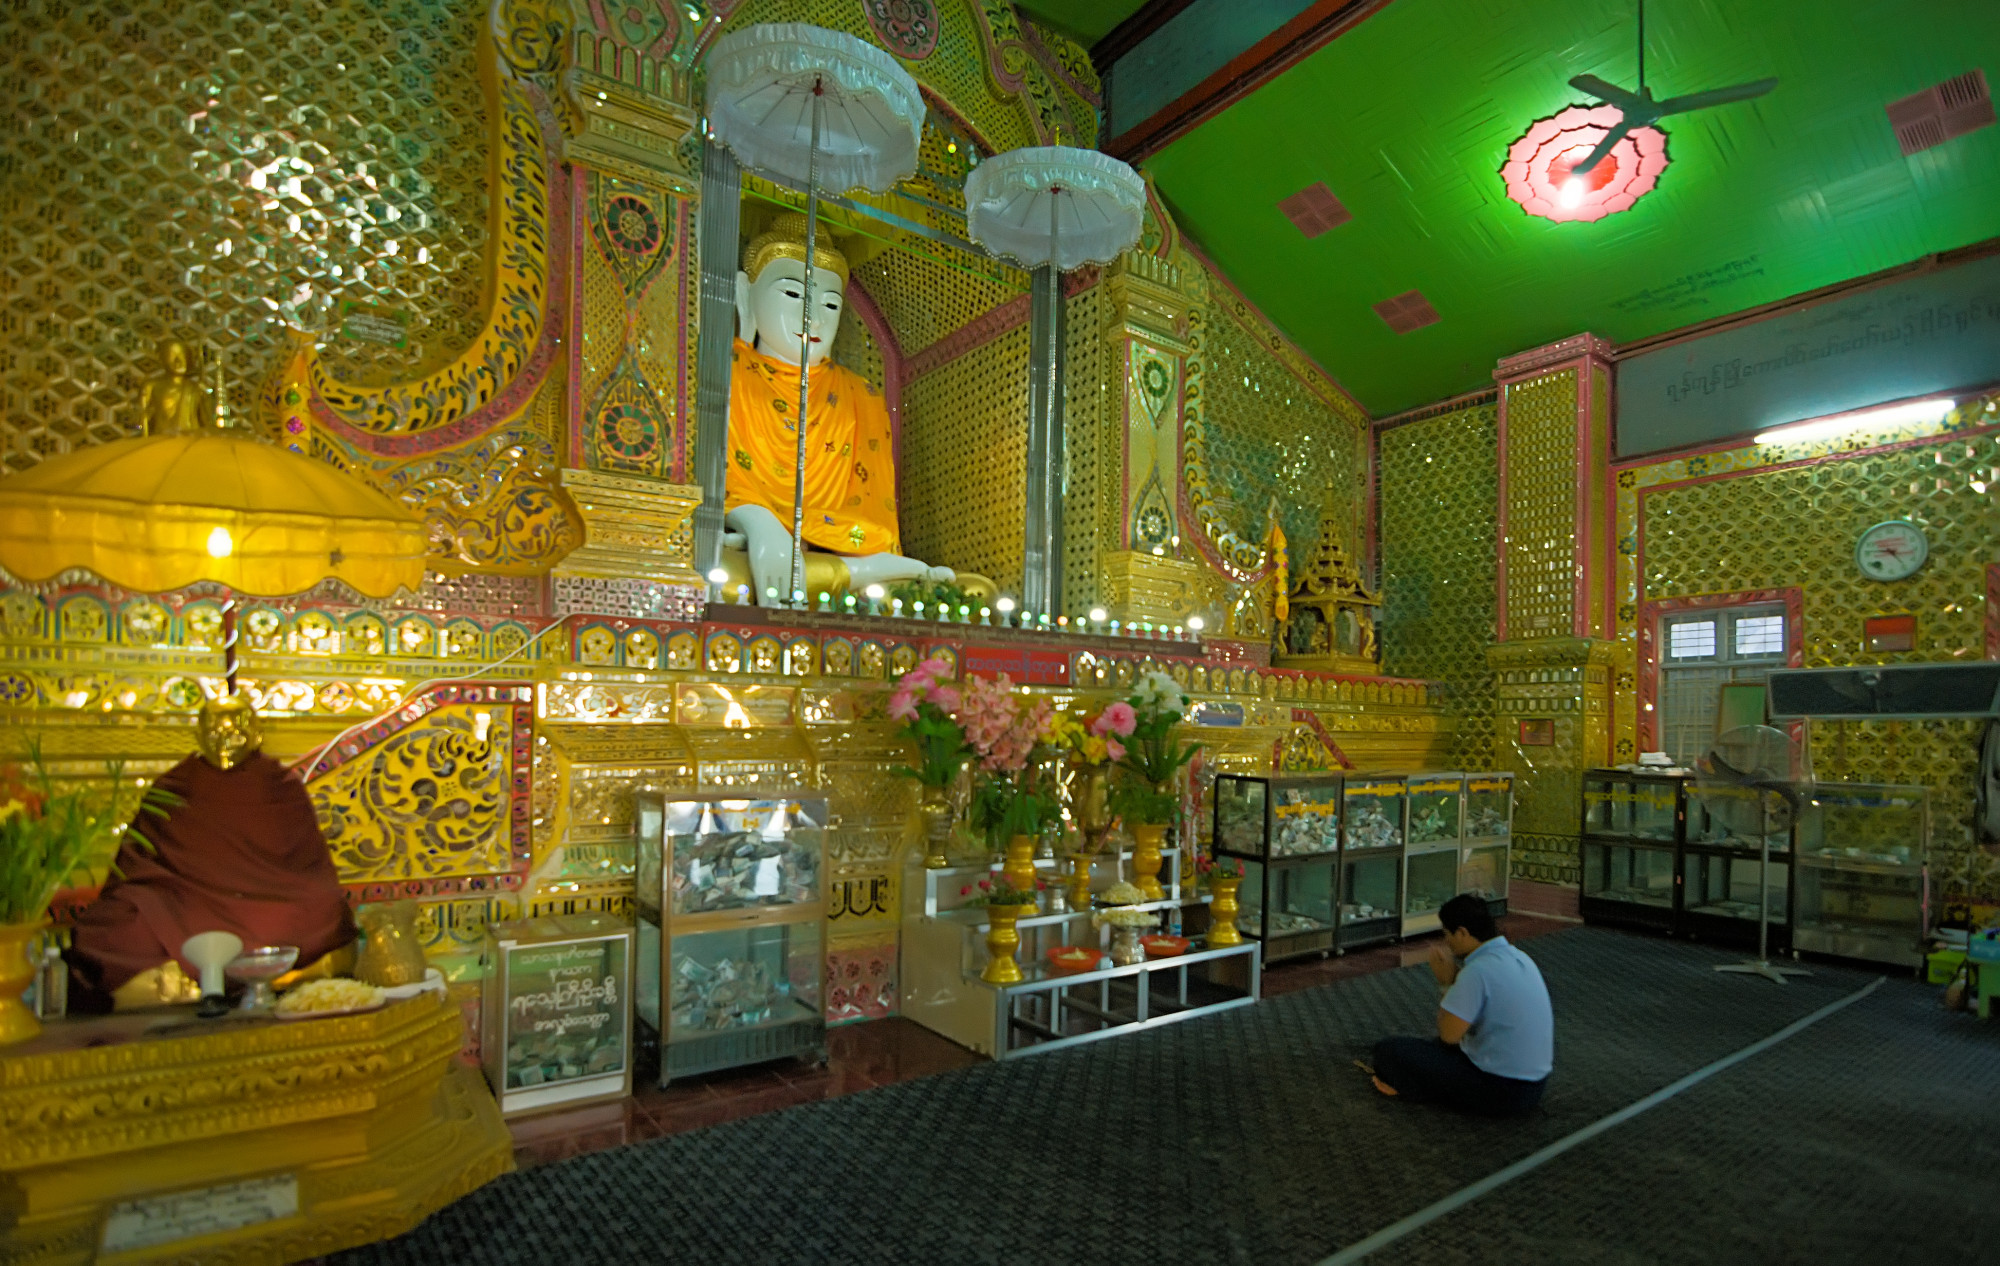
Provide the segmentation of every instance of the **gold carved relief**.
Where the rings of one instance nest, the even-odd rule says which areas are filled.
[[[445,705],[381,741],[372,750],[312,780],[310,790],[319,822],[344,883],[500,873],[512,869],[509,832],[511,709],[503,706]]]

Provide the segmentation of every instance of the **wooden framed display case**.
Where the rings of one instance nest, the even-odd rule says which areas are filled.
[[[1261,993],[1261,945],[1252,937],[1229,946],[1212,946],[1196,935],[1184,953],[1120,965],[1111,958],[1112,929],[1093,923],[1103,904],[1072,911],[1058,898],[1057,863],[1043,858],[1036,868],[1050,883],[1039,911],[1017,920],[1019,982],[995,985],[980,978],[989,958],[986,936],[990,926],[982,907],[967,905],[962,890],[993,874],[998,863],[928,869],[913,863],[905,872],[902,1014],[968,1048],[1000,1060],[1101,1040],[1255,1002]],[[1181,850],[1162,848],[1164,899],[1134,907],[1159,915],[1161,932],[1181,933],[1181,910],[1208,901],[1181,888]],[[1104,852],[1091,859],[1093,892],[1100,893],[1130,874],[1130,850]],[[1065,945],[1099,950],[1094,968],[1064,973],[1050,965],[1048,950]]]
[[[504,1115],[623,1097],[631,1093],[634,942],[632,925],[610,915],[544,916],[488,926],[486,940],[487,970],[483,986],[481,1055],[484,1070]]]
[[[1406,823],[1403,873],[1402,936],[1409,936],[1439,930],[1438,910],[1459,891],[1459,868],[1462,828],[1465,815],[1465,775],[1461,773],[1425,773],[1408,775],[1405,782]]]
[[[1920,966],[1929,929],[1926,866],[1930,834],[1929,792],[1926,787],[1821,782],[1803,805],[1796,836],[1793,947],[1798,950],[1914,967]]]
[[[1679,870],[1679,907],[1675,925],[1676,934],[1709,943],[1752,948],[1758,943],[1758,898],[1763,889],[1762,828],[1770,827],[1768,948],[1774,953],[1791,947],[1792,830],[1789,823],[1765,819],[1763,794],[1724,787],[1702,787],[1690,778],[1683,783],[1683,834]]]
[[[1457,891],[1483,896],[1496,916],[1506,913],[1508,906],[1508,885],[1511,863],[1511,825],[1513,809],[1513,775],[1502,773],[1467,774],[1464,819]]]
[[[1399,776],[1349,774],[1344,781],[1342,797],[1342,850],[1340,859],[1339,922],[1336,944],[1342,949],[1397,939],[1402,933],[1402,890],[1405,813],[1405,779]]]
[[[824,836],[828,810],[823,797],[671,798],[644,792],[635,798],[637,919],[636,1011],[660,1042],[660,1085],[676,1077],[787,1057],[825,1058],[825,1022],[821,998],[824,945]]]
[[[1585,774],[1580,847],[1580,913],[1586,921],[1672,933],[1676,930],[1680,849],[1686,806],[1684,778],[1677,776],[1597,770]]]

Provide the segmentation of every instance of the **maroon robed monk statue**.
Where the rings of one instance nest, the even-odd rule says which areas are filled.
[[[261,749],[261,727],[254,709],[240,693],[204,704],[198,723],[198,755],[189,755],[156,782],[175,799],[173,809],[150,815],[143,832],[128,831],[115,860],[115,871],[98,898],[79,914],[67,958],[71,969],[70,1011],[88,1013],[198,999],[194,966],[177,958],[184,940],[198,932],[229,931],[247,946],[295,945],[309,973],[328,955],[351,946],[357,929],[302,781]]]

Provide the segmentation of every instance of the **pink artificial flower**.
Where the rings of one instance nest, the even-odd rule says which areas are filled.
[[[1109,761],[1114,762],[1121,761],[1126,754],[1126,747],[1114,737],[1105,736],[1107,757]]]
[[[928,701],[947,711],[954,711],[960,706],[961,693],[956,687],[941,684],[932,688],[928,693]]]
[[[1100,736],[1115,735],[1128,738],[1136,727],[1136,712],[1129,702],[1119,701],[1108,705],[1091,727],[1091,732]]]
[[[917,702],[914,692],[905,684],[897,689],[891,696],[888,707],[888,714],[890,718],[900,721],[913,721],[917,716]]]

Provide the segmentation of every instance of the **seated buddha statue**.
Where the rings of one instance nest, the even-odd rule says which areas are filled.
[[[262,748],[257,713],[242,695],[234,694],[205,704],[198,720],[198,749],[157,780],[173,807],[134,822],[117,853],[113,875],[95,901],[79,913],[69,951],[71,1011],[88,1013],[195,999],[193,965],[179,961],[180,947],[192,934],[219,930],[237,934],[245,946],[296,945],[299,963],[322,968],[331,955],[348,953],[357,931],[304,784]]]
[[[952,583],[956,573],[901,554],[893,434],[885,400],[861,376],[828,359],[841,318],[850,267],[822,233],[814,243],[811,278],[814,311],[808,338],[803,338],[806,267],[805,216],[787,212],[747,246],[737,280],[739,336],[733,350],[724,544],[746,548],[758,601],[771,606],[791,593],[793,503],[798,441],[799,368],[802,359],[808,368],[803,535],[812,551],[837,555],[836,582],[813,587],[851,590],[906,581]]]
[[[216,426],[214,401],[195,376],[193,356],[186,344],[174,338],[164,338],[158,343],[157,354],[163,370],[145,383],[140,402],[141,434],[152,437],[195,434]]]

